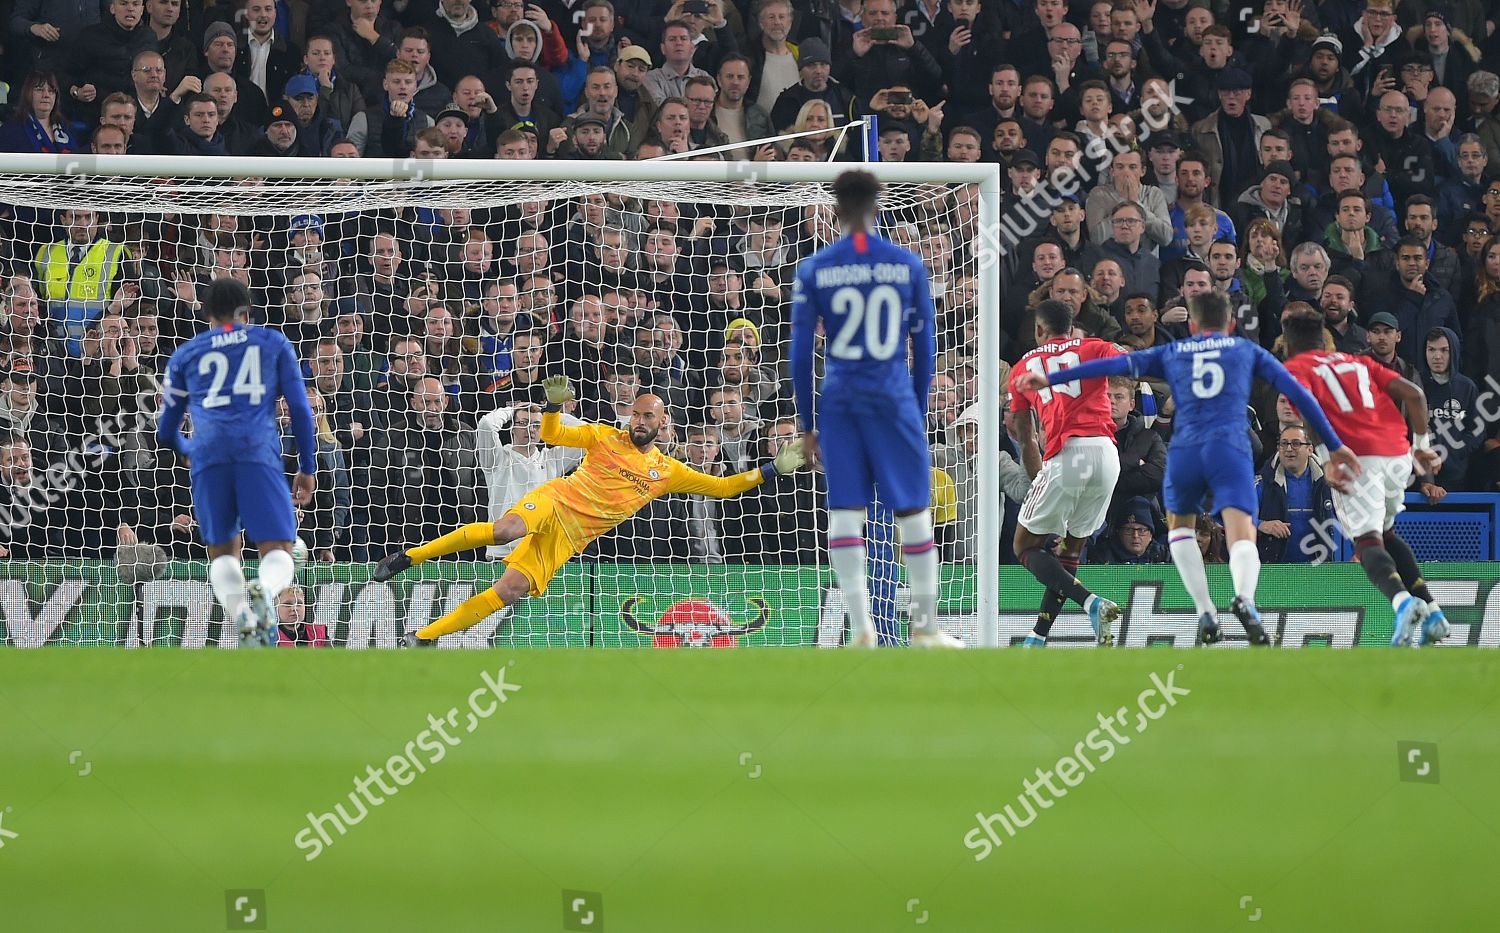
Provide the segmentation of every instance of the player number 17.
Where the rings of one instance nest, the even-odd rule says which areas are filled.
[[[1329,392],[1342,412],[1350,412],[1354,410],[1349,397],[1337,376],[1351,372],[1357,374],[1357,385],[1363,407],[1367,409],[1375,409],[1375,400],[1371,390],[1369,372],[1358,363],[1347,362],[1330,365],[1325,363],[1314,367],[1313,371],[1323,380]]]

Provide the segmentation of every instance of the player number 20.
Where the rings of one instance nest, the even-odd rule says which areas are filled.
[[[881,361],[892,359],[901,343],[901,327],[903,312],[900,294],[891,285],[880,285],[871,290],[868,296],[855,287],[844,287],[835,291],[831,299],[832,312],[845,318],[830,348],[829,353],[838,359],[859,360],[866,356]],[[863,346],[855,344],[862,337]]]
[[[232,387],[232,395],[247,396],[251,404],[259,404],[266,392],[261,372],[259,347],[252,344],[246,347]],[[212,381],[209,389],[201,405],[207,409],[228,405],[232,400],[230,396],[222,394],[230,366],[228,358],[223,352],[210,352],[201,357],[198,367],[198,375],[211,375]]]

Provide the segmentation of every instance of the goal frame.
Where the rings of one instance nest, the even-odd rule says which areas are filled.
[[[938,185],[975,184],[978,191],[978,246],[976,250],[978,360],[999,361],[1000,341],[999,229],[1001,193],[998,163],[833,163],[645,161],[344,159],[255,157],[209,158],[196,156],[0,154],[0,173],[84,178],[95,176],[153,179],[276,178],[301,180],[342,179],[395,183],[490,181],[593,183],[652,182],[776,184],[830,184],[839,174],[856,167],[870,172],[883,182]],[[982,366],[978,379],[982,404],[978,423],[976,547],[976,599],[978,640],[981,647],[999,646],[999,559],[1003,506],[998,467],[1002,424],[1000,398],[1005,387],[994,383],[996,366]],[[256,214],[294,213],[268,205]]]

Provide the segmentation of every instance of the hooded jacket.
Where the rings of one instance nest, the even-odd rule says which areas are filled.
[[[1483,443],[1485,426],[1476,405],[1478,390],[1474,382],[1458,370],[1457,361],[1462,359],[1460,338],[1454,329],[1439,325],[1423,332],[1418,368],[1427,402],[1434,448],[1443,450],[1445,455],[1442,469],[1438,477],[1438,485],[1451,489],[1464,489],[1470,459]],[[1425,349],[1427,340],[1440,334],[1447,336],[1450,347],[1450,367],[1447,380],[1440,381],[1429,370]]]

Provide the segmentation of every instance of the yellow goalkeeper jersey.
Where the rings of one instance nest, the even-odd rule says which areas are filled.
[[[604,424],[563,425],[557,412],[543,414],[540,436],[545,443],[585,449],[586,453],[579,467],[570,475],[549,481],[538,488],[560,506],[557,518],[576,548],[581,551],[589,542],[625,521],[657,497],[673,493],[697,494],[723,498],[737,495],[760,484],[765,477],[759,468],[719,478],[696,470],[654,448],[642,453],[631,440],[627,431]]]

